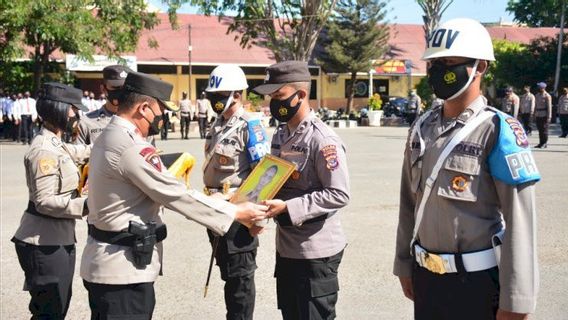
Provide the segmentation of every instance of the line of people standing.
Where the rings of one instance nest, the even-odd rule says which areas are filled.
[[[11,95],[7,93],[5,94],[0,94],[0,109],[2,122],[3,134],[4,139],[12,139],[12,141],[18,141],[24,144],[31,144],[31,141],[34,136],[39,130],[40,125],[37,114],[36,105],[36,100],[32,98],[28,90],[24,94],[20,93]]]

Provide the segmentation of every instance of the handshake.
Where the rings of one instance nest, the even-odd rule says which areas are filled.
[[[273,200],[265,200],[258,204],[250,202],[244,202],[236,205],[237,207],[235,218],[238,222],[248,227],[251,235],[255,236],[263,232],[264,228],[266,225],[265,221],[269,218],[272,218],[282,213],[286,210],[286,203],[278,199]]]

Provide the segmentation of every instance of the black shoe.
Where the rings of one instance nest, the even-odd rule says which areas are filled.
[[[567,136],[567,134],[563,134],[558,137],[560,138],[566,138]]]
[[[541,148],[542,146],[543,145],[539,144],[534,147],[535,148]]]

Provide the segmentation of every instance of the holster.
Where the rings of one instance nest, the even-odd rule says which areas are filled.
[[[129,222],[128,232],[136,236],[135,237],[132,249],[135,266],[139,269],[143,269],[151,263],[155,244],[157,243],[156,232],[156,222],[151,222],[147,224],[143,224],[133,221]]]

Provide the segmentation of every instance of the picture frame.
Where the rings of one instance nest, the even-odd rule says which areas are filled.
[[[264,200],[269,200],[273,198],[296,169],[295,164],[275,156],[271,155],[265,155],[262,159],[256,166],[232,197],[230,202],[235,203],[239,203],[249,201],[255,203],[259,203]]]

